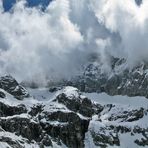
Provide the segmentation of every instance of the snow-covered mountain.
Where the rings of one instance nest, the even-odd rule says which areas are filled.
[[[148,148],[148,59],[148,10],[148,0],[44,0],[2,0],[0,3],[0,148],[105,148],[136,148],[143,147]]]
[[[104,71],[104,65],[100,64],[100,62],[94,61],[87,64],[84,69],[84,72],[70,81],[69,83],[74,86],[79,88],[81,91],[90,92],[105,92],[111,95],[119,95],[138,96],[143,96],[148,97],[148,86],[147,88],[148,80],[148,63],[146,62],[142,62],[135,66],[131,68],[128,65],[128,64],[125,59],[113,58],[111,58],[111,63],[108,69],[110,69],[108,72]]]
[[[120,148],[130,147],[134,148],[143,146],[148,147],[148,127],[147,123],[148,119],[148,100],[144,97],[130,97],[118,95],[116,96],[110,96],[105,93],[96,93],[80,92],[76,87],[68,86],[62,88],[58,87],[57,89],[41,88],[32,89],[30,88],[25,89],[24,87],[17,83],[15,79],[10,76],[5,76],[0,79],[0,106],[1,104],[0,113],[0,147],[21,148],[54,147],[54,148],[58,147],[87,148],[99,147],[103,148],[108,147],[122,147]]]

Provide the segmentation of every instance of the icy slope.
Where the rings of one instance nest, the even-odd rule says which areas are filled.
[[[148,102],[146,98],[142,97],[138,97],[116,96],[110,96],[104,93],[100,94],[94,93],[86,93],[85,95],[95,101],[96,101],[102,105],[104,105],[104,110],[100,113],[99,117],[98,115],[94,115],[91,120],[89,126],[89,130],[87,134],[86,133],[86,137],[85,144],[86,142],[86,147],[96,147],[100,146],[105,147],[111,147],[110,145],[118,147],[137,148],[141,146],[143,146],[148,147],[148,124],[147,126],[148,118]]]

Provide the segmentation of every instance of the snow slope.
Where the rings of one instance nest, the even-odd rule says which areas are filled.
[[[84,143],[84,147],[88,148],[97,147],[110,147],[133,148],[137,148],[143,146],[148,148],[148,100],[144,97],[131,97],[118,95],[116,96],[110,96],[105,93],[85,93],[81,92],[76,88],[69,86],[54,92],[50,92],[47,88],[43,88],[33,89],[28,88],[29,96],[20,101],[13,96],[2,89],[0,89],[1,92],[5,93],[5,98],[0,98],[0,102],[6,105],[13,107],[17,107],[22,104],[26,107],[27,111],[23,113],[0,117],[1,122],[9,122],[23,120],[27,123],[29,119],[29,124],[33,124],[39,126],[42,124],[47,126],[61,129],[65,127],[69,128],[71,122],[73,127],[74,125],[76,129],[80,126],[79,123],[73,123],[75,121],[79,120],[74,118],[79,118],[80,121],[83,120],[90,124],[86,128],[85,126],[87,132],[85,132]],[[15,132],[8,131],[2,130],[0,133],[0,140],[3,137],[10,137],[12,141],[21,141],[24,137],[16,135]],[[68,147],[66,143],[63,140],[61,135],[61,145],[59,145],[57,140],[52,140],[52,147]],[[31,147],[37,147],[40,145],[34,141],[31,145],[26,142],[22,145],[23,144],[19,143],[26,148]],[[0,141],[0,147],[11,147],[8,142]],[[38,106],[42,108],[35,114],[33,108]],[[56,137],[51,137],[52,135],[49,131],[49,138],[53,139]],[[74,132],[78,133],[72,129],[69,134],[71,134]],[[83,142],[81,138],[82,145],[79,148],[83,147]],[[92,111],[94,111],[90,114],[86,114],[88,113]],[[83,123],[81,128],[84,126]],[[81,135],[81,131],[77,131],[80,132]],[[91,102],[88,101],[91,100]]]

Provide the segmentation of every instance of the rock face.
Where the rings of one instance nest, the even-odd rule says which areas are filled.
[[[27,91],[23,86],[19,85],[17,81],[11,76],[3,76],[5,77],[0,77],[0,88],[4,89],[6,91],[15,97],[20,100],[24,98],[24,97],[28,97],[29,95]]]
[[[127,112],[127,107],[125,106],[124,108],[117,106],[115,106],[110,109],[105,109],[107,107],[104,107],[104,110],[105,111],[101,112],[100,116],[94,116],[89,125],[89,130],[88,135],[92,137],[94,145],[101,147],[109,147],[114,146],[121,147],[124,145],[126,145],[127,144],[123,142],[129,141],[126,138],[131,138],[131,141],[133,138],[133,142],[137,144],[137,147],[144,146],[148,146],[147,144],[148,138],[147,134],[148,132],[148,127],[141,127],[144,126],[139,124],[143,117],[147,120],[148,118],[143,116],[147,116],[148,110],[146,109],[141,108],[134,110],[136,109],[129,109]],[[123,138],[124,140],[126,139],[126,141],[122,142]],[[123,143],[123,145],[121,146],[121,143]],[[136,122],[137,124],[137,125],[135,124]]]
[[[25,105],[21,104],[17,106],[10,106],[5,104],[1,102],[0,103],[0,116],[3,117],[11,116],[24,113],[27,113],[27,109],[26,109]]]
[[[68,92],[62,93],[58,95],[56,99],[53,101],[58,101],[56,102],[61,103],[63,104],[69,109],[73,111],[81,114],[86,117],[92,117],[93,114],[101,112],[103,109],[103,107],[98,104],[93,104],[87,97],[83,96],[81,96],[81,94],[78,89],[75,88],[75,89],[70,90],[75,92],[75,94],[72,94],[68,95],[66,94],[70,92]],[[71,88],[73,87],[68,87]]]
[[[53,146],[52,140],[56,141],[60,145],[64,144],[68,147],[76,147],[80,148],[84,146],[85,133],[87,132],[90,120],[93,114],[101,112],[104,108],[100,105],[97,105],[93,103],[87,98],[81,95],[81,94],[77,89],[72,87],[68,87],[64,89],[59,91],[58,93],[52,101],[46,104],[39,103],[35,103],[29,105],[29,109],[25,104],[19,104],[24,102],[23,100],[18,103],[20,99],[17,101],[18,97],[25,97],[26,94],[30,94],[27,92],[23,95],[22,89],[18,90],[22,92],[16,93],[15,88],[17,87],[25,89],[18,84],[12,77],[1,77],[1,88],[3,88],[1,95],[0,110],[0,124],[2,132],[6,132],[15,134],[15,136],[21,136],[26,139],[24,143],[20,143],[21,140],[13,140],[7,136],[2,136],[1,141],[6,143],[12,147],[23,147],[25,143],[31,144],[32,142],[36,143],[40,147],[48,146]],[[11,105],[4,102],[10,102],[8,100],[12,101],[16,101],[18,105]],[[9,96],[14,96],[14,98]],[[29,99],[34,99],[30,97]]]
[[[44,99],[40,100],[39,101],[37,97],[39,93],[40,89],[35,90],[37,95],[33,97],[26,91],[27,96],[23,100],[19,100],[13,92],[14,92],[13,88],[20,85],[11,77],[12,82],[7,76],[1,84],[1,89],[0,91],[2,95],[0,97],[0,143],[3,147],[22,148],[29,148],[36,147],[34,148],[54,147],[83,148],[99,147],[103,148],[115,146],[118,147],[123,147],[123,141],[124,143],[127,136],[137,147],[144,146],[148,146],[148,128],[147,124],[148,118],[148,109],[146,105],[140,107],[137,105],[133,107],[125,104],[110,103],[99,103],[99,99],[96,103],[84,95],[76,88],[68,86],[61,89],[57,91],[51,92],[47,91],[45,95]],[[13,80],[16,83],[12,83]],[[23,90],[27,90],[22,87]]]
[[[96,61],[89,64],[85,67],[83,75],[78,76],[78,77],[71,80],[71,85],[76,87],[80,89],[81,91],[90,92],[96,92],[100,93],[101,92],[105,92],[109,94],[110,95],[119,95],[138,96],[144,96],[148,98],[148,64],[146,63],[141,63],[137,66],[131,69],[127,67],[126,62],[124,59],[120,59],[112,58],[112,65],[109,67],[111,68],[109,72],[105,72],[103,69],[101,64],[96,62]]]
[[[99,112],[100,108],[98,107],[89,100],[88,99],[89,103],[87,104],[85,100],[87,99],[81,95],[79,91],[75,88],[71,87],[67,87],[59,92],[55,99],[54,98],[50,104],[50,110],[46,111],[43,111],[40,117],[42,128],[52,137],[53,137],[58,140],[62,140],[63,143],[69,147],[75,147],[79,148],[84,147],[84,143],[85,133],[87,132],[89,124],[90,119],[95,110]],[[87,107],[90,112],[89,114],[85,112],[87,109]],[[84,106],[84,103],[86,103],[86,106]],[[83,106],[84,110],[81,110]],[[93,106],[94,108],[91,107]]]

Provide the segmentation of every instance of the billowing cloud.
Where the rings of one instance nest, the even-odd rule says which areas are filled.
[[[51,2],[44,12],[39,8],[41,7],[27,8],[25,0],[20,0],[15,4],[10,12],[4,12],[1,3],[0,10],[0,71],[1,75],[7,73],[11,74],[21,81],[33,79],[43,83],[47,79],[55,79],[68,78],[76,74],[87,61],[89,56],[95,54],[99,60],[103,62],[106,68],[109,61],[108,56],[122,57],[126,58],[130,67],[142,60],[147,60],[148,50],[148,10],[147,12],[148,4],[147,0],[143,0],[143,2],[139,7],[134,0],[66,0],[55,0]]]
[[[92,4],[91,5],[94,12],[99,22],[106,26],[107,29],[114,33],[118,33],[121,39],[121,40],[118,44],[118,48],[114,49],[110,49],[108,50],[115,52],[113,53],[118,53],[119,56],[122,56],[127,59],[128,62],[131,67],[142,60],[147,60],[148,52],[148,41],[147,43],[148,37],[148,12],[147,10],[148,6],[148,2],[147,0],[143,0],[143,2],[140,6],[136,5],[134,0],[119,0],[121,1],[115,0],[110,1],[104,0],[99,0],[98,2],[94,0],[92,0]]]
[[[29,8],[25,7],[25,1],[21,1],[16,4],[13,9],[11,13],[3,13],[1,10],[0,16],[1,20],[0,21],[0,37],[1,41],[0,45],[1,51],[0,57],[1,69],[2,74],[4,72],[12,74],[21,79],[25,79],[30,78],[35,76],[39,78],[41,77],[54,76],[56,75],[61,77],[66,75],[69,73],[70,69],[73,70],[70,66],[75,61],[71,61],[71,54],[83,41],[83,37],[80,33],[78,27],[70,21],[69,16],[69,4],[66,0],[62,2],[64,3],[59,3],[55,1],[47,8],[46,12],[42,12],[39,8]]]

